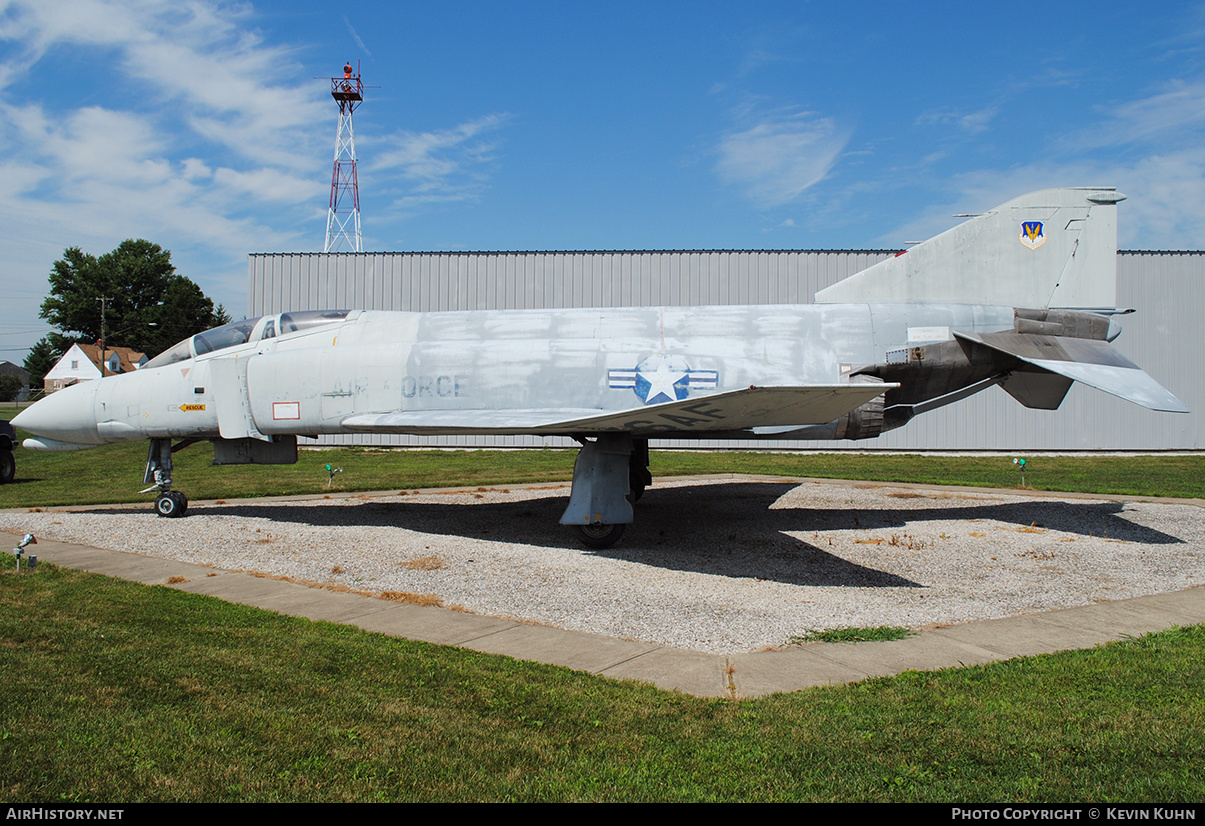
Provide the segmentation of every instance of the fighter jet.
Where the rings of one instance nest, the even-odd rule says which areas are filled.
[[[1110,187],[1043,190],[1014,200],[816,293],[814,304],[440,312],[304,311],[245,319],[191,337],[154,358],[139,371],[66,387],[20,413],[13,423],[36,435],[24,447],[57,451],[131,440],[150,440],[143,493],[156,492],[155,509],[161,517],[183,516],[189,503],[171,480],[172,453],[199,442],[213,442],[215,464],[296,462],[298,436],[357,433],[448,434],[528,434],[572,437],[580,443],[568,505],[560,521],[576,529],[585,545],[604,549],[619,539],[648,483],[649,439],[871,439],[921,414],[997,384],[1027,408],[1056,409],[1075,380],[1157,411],[1188,412],[1178,399],[1108,344],[1116,338],[1116,204],[1125,197]]]

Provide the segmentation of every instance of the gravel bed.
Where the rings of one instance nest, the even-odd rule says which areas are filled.
[[[905,489],[882,485],[736,481],[656,483],[637,506],[637,519],[617,546],[604,551],[587,550],[557,521],[568,496],[568,485],[297,501],[193,505],[186,519],[161,519],[144,507],[80,512],[0,513],[0,529],[235,570],[248,570],[372,591],[424,595],[467,611],[713,653],[731,653],[779,646],[806,629],[887,625],[931,627],[1179,590],[1205,583],[1205,509],[1191,506]]]

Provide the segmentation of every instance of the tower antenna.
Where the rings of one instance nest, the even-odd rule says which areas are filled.
[[[338,251],[343,241],[353,252],[362,252],[363,248],[353,121],[353,113],[363,101],[363,85],[358,62],[354,72],[348,60],[343,69],[343,77],[331,77],[331,95],[340,108],[335,145],[329,209],[323,252]]]

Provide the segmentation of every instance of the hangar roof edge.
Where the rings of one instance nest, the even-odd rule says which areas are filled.
[[[728,254],[739,253],[806,254],[864,254],[893,255],[902,251],[897,249],[661,249],[657,250],[641,249],[622,249],[618,250],[461,250],[457,251],[437,250],[354,252],[249,252],[248,257],[291,256],[372,256],[379,255],[444,256],[531,255],[603,255],[626,254],[634,255],[655,254]],[[1205,255],[1205,250],[1119,250],[1117,254],[1132,255]]]

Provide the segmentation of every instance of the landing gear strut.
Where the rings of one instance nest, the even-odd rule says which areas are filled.
[[[184,516],[188,509],[188,498],[181,492],[171,490],[172,447],[170,438],[155,438],[150,441],[147,464],[144,476],[144,483],[152,483],[142,493],[158,490],[159,492],[154,504],[154,509],[159,517],[176,518]]]
[[[576,460],[569,504],[560,521],[574,528],[580,540],[589,547],[599,549],[611,547],[621,538],[627,525],[633,521],[633,502],[640,498],[651,477],[648,471],[648,439],[633,439],[629,434],[599,434],[593,441],[579,437],[582,447]]]
[[[634,448],[629,458],[629,499],[633,504],[641,499],[647,486],[652,484],[652,477],[648,467],[650,459],[647,439],[633,439]]]

